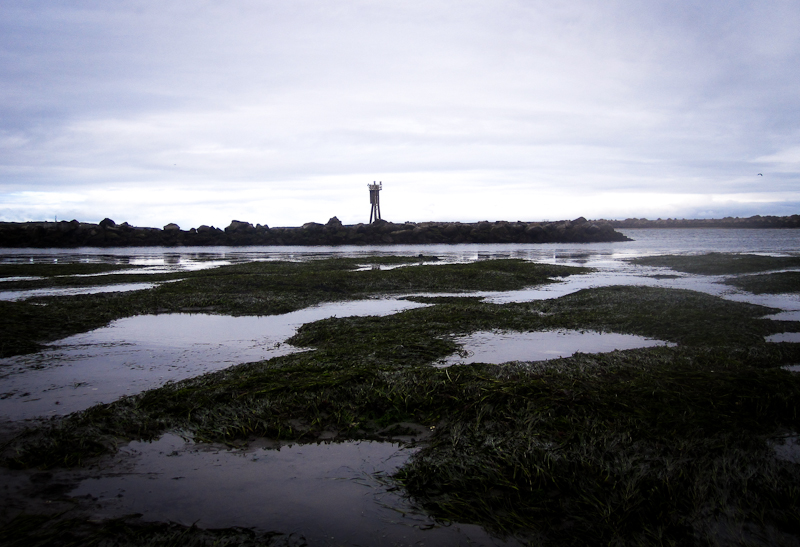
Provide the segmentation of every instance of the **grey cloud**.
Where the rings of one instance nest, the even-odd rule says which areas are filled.
[[[279,190],[316,177],[367,176],[371,173],[488,173],[485,185],[502,176],[534,181],[555,180],[567,191],[741,192],[749,172],[775,166],[767,192],[790,191],[798,182],[797,164],[779,159],[798,142],[800,71],[800,6],[790,2],[576,2],[563,7],[549,2],[297,2],[180,3],[124,2],[7,3],[0,27],[0,197],[25,190],[83,191],[108,183],[211,187],[222,184],[268,184]]]

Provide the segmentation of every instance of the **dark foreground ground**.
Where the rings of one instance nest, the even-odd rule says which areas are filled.
[[[433,432],[392,479],[404,493],[442,521],[477,523],[495,534],[538,545],[800,545],[800,456],[791,450],[800,430],[800,376],[784,367],[800,364],[799,344],[764,342],[768,334],[800,331],[800,322],[765,319],[773,310],[685,290],[619,286],[584,290],[553,300],[493,305],[473,296],[411,297],[432,305],[384,317],[332,318],[304,325],[290,343],[313,350],[242,365],[159,388],[20,431],[7,424],[2,452],[5,467],[35,470],[24,490],[39,503],[6,497],[0,521],[0,543],[7,545],[284,545],[292,538],[265,531],[234,529],[216,531],[141,522],[135,517],[98,521],[87,506],[70,510],[63,492],[49,482],[56,471],[84,466],[129,440],[154,438],[177,430],[199,442],[224,442],[237,447],[263,439],[314,442],[320,439],[394,439],[408,433],[408,423]],[[363,259],[330,259],[300,263],[248,263],[197,272],[163,275],[183,279],[148,291],[55,297],[0,303],[1,346],[4,356],[36,351],[42,342],[95,328],[113,319],[137,314],[185,311],[252,315],[282,313],[320,302],[395,293],[507,290],[554,282],[555,277],[586,274],[586,269],[504,260],[449,265],[413,264],[425,258],[380,258],[372,262],[408,267],[355,271]],[[431,363],[459,349],[453,336],[487,330],[532,331],[556,328],[636,334],[672,342],[675,346],[590,354],[546,361],[434,368]],[[800,278],[770,271],[798,268],[797,260],[744,255],[640,258],[698,274],[738,274],[729,282],[763,292],[800,292]],[[45,280],[15,281],[14,288],[85,282],[88,278],[57,278],[60,273],[96,273],[87,265],[9,265],[0,271],[5,276],[41,275]],[[93,282],[118,283],[128,275],[105,272]]]

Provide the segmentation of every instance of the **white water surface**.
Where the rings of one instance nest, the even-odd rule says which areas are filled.
[[[69,287],[47,288],[24,290],[18,290],[0,291],[0,301],[19,301],[41,296],[64,296],[86,294],[94,294],[112,292],[125,292],[150,289],[158,286],[162,283],[140,282],[142,283],[127,283],[81,287]]]

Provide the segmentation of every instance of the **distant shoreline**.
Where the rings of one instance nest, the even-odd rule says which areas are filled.
[[[623,220],[604,220],[616,229],[623,228],[752,228],[756,229],[769,228],[800,228],[800,215],[782,216],[763,216],[758,215],[744,218],[736,217],[727,217],[720,219],[675,219],[671,218],[651,220],[643,218],[630,218]]]
[[[533,222],[484,221],[472,223],[450,222],[393,223],[381,220],[371,224],[343,225],[335,216],[325,224],[310,222],[298,227],[275,227],[234,220],[225,229],[205,225],[184,231],[177,224],[169,224],[161,228],[135,227],[127,223],[117,224],[112,219],[105,219],[97,224],[80,222],[76,220],[56,222],[0,222],[0,247],[15,248],[137,247],[144,246],[315,246],[489,243],[582,243],[628,241],[628,237],[616,230],[633,228],[800,228],[800,214],[785,217],[759,216],[744,218],[727,217],[722,219],[663,219],[587,220],[582,217],[571,221]]]

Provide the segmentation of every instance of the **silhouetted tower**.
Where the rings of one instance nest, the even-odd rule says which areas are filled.
[[[370,192],[371,211],[370,216],[370,225],[373,221],[373,215],[374,217],[374,221],[377,221],[381,219],[379,198],[379,193],[382,188],[382,182],[374,183],[368,185]]]

